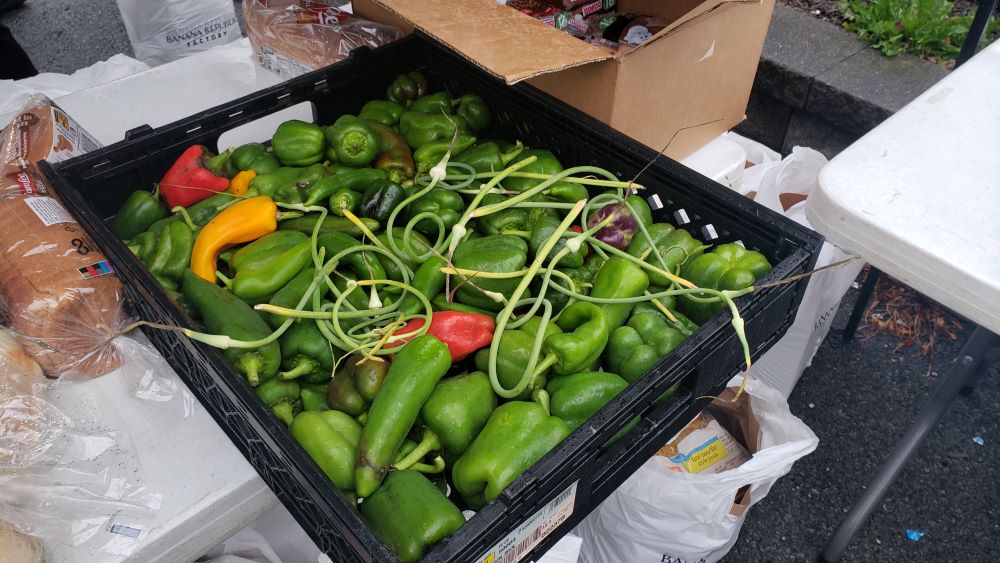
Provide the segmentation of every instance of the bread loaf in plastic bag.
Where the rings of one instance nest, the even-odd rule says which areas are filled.
[[[363,19],[325,3],[313,0],[242,0],[247,34],[258,64],[287,79],[321,68],[347,58],[351,50],[362,46],[377,47],[398,39],[401,33],[397,28]]]
[[[91,238],[66,209],[36,166],[39,160],[60,161],[100,146],[46,96],[35,95],[0,133],[0,269],[0,302],[8,325],[18,336],[19,341],[50,377],[91,377],[105,374],[117,368],[123,359],[109,337],[123,324],[123,288],[112,266]]]

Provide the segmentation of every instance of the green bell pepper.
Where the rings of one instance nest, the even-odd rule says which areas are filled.
[[[291,167],[280,167],[272,172],[255,176],[248,185],[249,189],[260,195],[264,195],[275,198],[279,192],[287,190],[289,186],[296,183],[303,172],[303,168]]]
[[[352,115],[343,115],[331,126],[326,128],[324,132],[328,147],[328,156],[331,148],[340,163],[353,166],[363,166],[372,162],[378,154],[379,150],[378,140],[374,133],[364,120]]]
[[[485,235],[500,235],[509,232],[519,234],[525,232],[529,223],[529,215],[527,209],[512,207],[495,213],[476,218],[474,222],[476,229]],[[507,199],[503,194],[486,194],[481,203],[482,207],[502,202]]]
[[[507,167],[508,163],[517,158],[524,149],[523,145],[519,140],[514,146],[506,143],[502,147],[499,141],[486,141],[478,144],[459,153],[450,160],[454,162],[468,164],[478,173],[497,172]]]
[[[560,219],[546,217],[534,223],[530,235],[528,243],[533,255],[547,242],[558,229],[561,223]],[[587,250],[587,245],[581,245],[578,249],[563,256],[556,265],[560,267],[577,268],[583,266]],[[551,250],[550,257],[555,255],[564,248],[568,238],[575,237],[577,233],[568,229],[559,241]]]
[[[418,147],[413,153],[413,157],[419,174],[425,172],[440,162],[451,147],[452,139],[448,138],[428,142]],[[467,149],[476,143],[476,137],[465,134],[459,134],[455,139],[455,144],[451,154],[457,154]]]
[[[400,349],[388,370],[385,379],[368,412],[368,417],[359,442],[355,473],[355,485],[358,496],[367,497],[376,491],[387,473],[397,451],[416,420],[421,407],[433,391],[435,386],[451,366],[451,358],[447,345],[433,336],[425,334],[410,341]]]
[[[553,372],[559,375],[569,374],[593,368],[606,347],[609,334],[609,326],[605,311],[593,303],[578,301],[566,307],[560,315],[557,324],[564,332],[547,336],[543,342],[542,350],[546,357],[539,366],[551,365]]]
[[[546,388],[550,396],[551,411],[553,415],[563,420],[574,430],[596,413],[613,398],[627,387],[629,383],[621,377],[612,373],[595,371],[560,376],[550,380]]]
[[[346,217],[345,210],[352,213],[356,213],[360,204],[362,194],[353,190],[342,187],[333,192],[328,201],[328,207],[333,215],[341,217]]]
[[[189,264],[195,238],[194,233],[188,225],[178,217],[173,217],[160,228],[155,248],[146,262],[148,268],[153,275],[162,280],[180,281]]]
[[[255,392],[264,403],[271,408],[276,417],[289,426],[293,421],[293,414],[299,400],[300,390],[298,383],[291,381],[284,381],[272,377],[255,388]]]
[[[510,329],[503,331],[499,338],[497,360],[497,372],[498,380],[505,389],[512,389],[518,385],[528,365],[534,342],[535,336],[541,325],[541,317],[534,317],[517,329]],[[544,365],[535,368],[534,379],[515,399],[524,400],[531,398],[535,389],[545,388],[549,367]],[[474,362],[477,370],[488,372],[490,348],[485,348],[475,353]],[[561,334],[562,330],[556,324],[549,322],[545,326],[543,339],[553,334]]]
[[[255,310],[230,292],[201,278],[188,269],[184,272],[182,286],[184,298],[197,311],[208,330],[215,334],[223,334],[237,340],[252,341],[268,337],[272,332],[269,326]],[[223,355],[238,371],[246,376],[250,385],[256,386],[260,380],[269,378],[277,372],[281,359],[280,347],[276,341],[253,349],[229,348],[223,351]]]
[[[631,315],[627,325],[616,328],[611,334],[608,342],[606,358],[608,368],[629,382],[633,382],[655,366],[657,362],[680,344],[690,333],[686,334],[668,323],[666,317],[658,311],[645,310]]]
[[[300,401],[303,411],[324,411],[331,410],[326,401],[326,384],[308,384],[304,385],[300,385]]]
[[[147,229],[154,223],[168,216],[168,211],[164,204],[160,202],[156,193],[142,190],[136,190],[130,195],[114,217],[110,225],[111,232],[121,240],[129,240]]]
[[[384,382],[388,368],[388,362],[371,360],[359,355],[352,355],[342,361],[327,388],[326,400],[329,405],[333,408],[347,413],[353,416],[357,416],[367,411]]]
[[[524,268],[527,261],[528,245],[524,240],[515,236],[501,235],[490,235],[484,237],[466,240],[459,244],[451,258],[455,267],[480,272],[502,273],[519,271]],[[484,291],[496,292],[509,298],[520,282],[520,278],[498,279],[477,278],[469,276],[471,283],[463,283],[456,292],[456,299],[464,304],[491,311],[501,311],[504,305],[485,294]],[[525,297],[530,297],[526,291]]]
[[[318,233],[338,232],[353,236],[360,236],[365,233],[354,223],[346,218],[326,215]],[[308,235],[312,234],[316,224],[320,217],[318,213],[314,214],[310,213],[298,218],[284,220],[279,223],[279,231],[289,230],[298,231]],[[379,231],[380,223],[372,218],[361,218],[361,222],[371,231]]]
[[[421,418],[425,425],[436,433],[447,452],[455,457],[459,456],[465,451],[485,425],[497,402],[488,377],[485,373],[478,371],[468,374],[444,379],[439,382],[421,409]]]
[[[229,161],[236,171],[240,171],[253,170],[258,175],[270,174],[276,171],[281,165],[278,160],[259,143],[249,143],[236,148],[233,152]]]
[[[295,417],[290,428],[293,437],[316,463],[338,490],[349,494],[354,488],[354,463],[357,445],[362,431],[361,425],[347,414],[334,410],[318,412],[303,411]]]
[[[275,156],[284,166],[308,166],[320,162],[323,158],[326,145],[323,130],[318,125],[299,120],[289,120],[278,126],[272,138],[271,145]]]
[[[617,256],[610,256],[594,277],[590,296],[598,298],[630,298],[642,295],[649,285],[649,277],[643,269],[627,259]],[[599,305],[605,314],[610,331],[622,325],[635,305],[634,303],[616,303]]]
[[[388,126],[393,126],[397,124],[401,115],[407,110],[404,106],[396,102],[384,100],[371,100],[363,106],[358,115],[359,119],[374,121],[381,123]]]
[[[386,171],[369,168],[359,168],[350,171],[325,177],[308,187],[305,192],[306,195],[304,205],[309,206],[314,205],[330,197],[339,189],[347,189],[357,191],[364,191],[369,185],[377,180],[387,178]]]
[[[549,416],[541,406],[531,402],[513,401],[504,404],[495,409],[483,429],[465,452],[452,467],[452,480],[455,488],[471,508],[478,509],[495,499],[505,488],[571,433],[569,426],[559,418]]]
[[[341,262],[351,268],[358,279],[385,279],[386,273],[381,261],[376,253],[367,250],[351,253],[342,258]],[[327,259],[347,249],[361,245],[360,241],[346,234],[333,232],[320,235],[317,239],[318,245],[325,248]]]
[[[450,97],[447,92],[442,91],[423,96],[415,100],[406,107],[407,111],[411,111],[437,115],[442,114],[446,114],[450,115],[454,113],[453,106],[453,101]]]
[[[157,241],[156,235],[148,231],[143,231],[128,241],[127,246],[131,252],[145,264],[149,259],[155,249],[155,245]]]
[[[563,166],[551,151],[542,149],[524,149],[509,164],[514,164],[532,156],[537,157],[534,162],[518,170],[523,173],[557,174],[563,170]],[[540,184],[543,180],[538,179],[514,177],[508,177],[502,181],[503,188],[519,192],[526,191]]]
[[[238,249],[226,260],[231,269],[235,270],[244,269],[258,269],[270,262],[283,252],[309,239],[306,234],[295,231],[275,231],[265,235],[254,241]]]
[[[465,209],[465,204],[460,194],[454,191],[435,187],[426,194],[408,205],[405,211],[408,221],[421,213],[432,213],[441,219],[444,223],[445,235],[459,221]],[[431,236],[437,235],[439,228],[437,222],[425,217],[416,223],[415,229],[424,234]]]
[[[219,193],[202,200],[186,209],[189,218],[195,225],[200,227],[204,226],[221,211],[221,206],[231,203],[233,199],[233,195],[228,193]]]
[[[407,111],[401,116],[399,124],[399,133],[411,148],[415,149],[432,141],[452,138],[457,130],[461,131],[464,127],[464,121],[461,117],[441,114],[437,115],[411,111]]]
[[[379,141],[379,153],[373,164],[373,168],[386,171],[390,176],[394,174],[400,176],[394,180],[413,178],[415,172],[415,167],[412,156],[412,151],[405,141],[392,127],[369,120],[368,124]]]
[[[306,383],[316,384],[328,382],[332,375],[334,355],[330,342],[326,339],[314,320],[306,319],[300,319],[293,323],[281,337],[280,344],[282,355],[282,366],[285,371],[278,373],[281,379],[289,380],[299,378]]]
[[[482,98],[473,94],[467,94],[462,96],[458,100],[457,114],[465,119],[469,129],[476,132],[483,130],[490,124],[490,110]]]
[[[556,174],[563,171],[563,166],[550,150],[539,149],[526,149],[519,154],[511,161],[511,165],[532,156],[536,157],[536,161],[520,169],[519,172],[530,173]],[[574,203],[582,199],[587,199],[589,195],[587,190],[583,185],[567,182],[556,182],[545,191],[545,195],[553,200],[570,203]],[[535,187],[545,180],[516,177],[507,177],[501,184],[507,189],[522,192]]]
[[[287,249],[257,260],[251,264],[236,268],[236,274],[232,281],[231,290],[238,297],[246,301],[252,301],[269,298],[289,282],[312,261],[311,241],[305,240]],[[279,233],[291,233],[297,231],[275,231]]]
[[[360,202],[360,216],[375,219],[380,222],[386,221],[393,211],[408,196],[404,189],[396,183],[387,179],[381,179],[373,182],[366,188]],[[416,254],[421,254],[426,251],[421,251]]]
[[[626,203],[631,209],[633,211],[638,223],[640,223],[648,228],[653,224],[652,211],[646,199],[638,195],[630,195],[626,197]]]
[[[676,299],[671,296],[664,298],[659,298],[658,301],[669,310],[673,318],[668,318],[652,301],[640,302],[633,309],[631,316],[649,313],[657,315],[671,327],[678,331],[686,337],[694,333],[700,327],[677,310]],[[665,289],[652,286],[648,289],[650,293],[657,293],[661,292]]]
[[[448,537],[460,528],[465,522],[462,512],[451,502],[439,488],[422,474],[415,470],[392,472],[381,487],[361,504],[360,511],[377,536],[390,547],[401,562],[408,563],[420,560],[428,548]]]
[[[735,243],[720,244],[710,252],[700,255],[686,263],[681,273],[682,277],[690,281],[699,287],[723,290],[739,290],[752,286],[757,279],[771,270],[771,265],[765,256],[759,252],[748,250]],[[684,295],[678,302],[679,310],[696,323],[703,324],[727,306],[722,301],[703,303]],[[707,294],[699,297],[709,297]]]
[[[309,287],[315,274],[315,269],[310,266],[305,268],[274,294],[269,301],[270,305],[291,309],[296,307]],[[269,314],[265,316],[268,323],[275,329],[285,322],[286,317],[275,314]],[[326,293],[328,289],[325,284],[320,284],[317,290],[322,298]]]
[[[425,261],[420,259],[427,252],[430,247],[429,241],[423,235],[416,231],[411,231],[408,243],[404,243],[404,227],[393,227],[392,232],[395,243],[401,252],[396,257],[413,272],[419,269]],[[383,265],[389,278],[400,282],[403,278],[402,272],[392,260],[384,260]],[[388,231],[377,233],[376,238],[390,249],[388,239]],[[370,221],[372,219],[361,219]]]
[[[422,263],[416,271],[410,285],[429,299],[433,299],[444,289],[446,282],[446,275],[440,269],[446,266],[446,262],[442,257],[432,256]],[[403,294],[399,309],[400,314],[409,315],[425,312],[423,302],[414,294],[408,291]]]
[[[386,93],[387,100],[400,104],[406,104],[427,94],[428,90],[428,84],[426,79],[419,71],[412,71],[412,72],[398,75],[388,87]]]
[[[681,267],[688,260],[701,254],[707,247],[693,237],[685,229],[675,229],[670,223],[656,223],[647,227],[652,243],[659,251],[664,263],[660,263],[653,253],[649,241],[638,232],[625,251],[629,254],[654,266],[674,274],[678,273]],[[654,285],[667,286],[671,283],[666,277],[657,273],[650,273],[650,280]]]

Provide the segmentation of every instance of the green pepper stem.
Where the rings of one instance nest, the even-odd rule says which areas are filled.
[[[543,388],[537,388],[532,391],[532,401],[542,407],[547,415],[551,415],[549,395],[547,391]]]
[[[558,362],[559,360],[558,356],[554,354],[549,354],[540,362],[536,366],[532,373],[534,379],[540,378],[543,373]]]
[[[198,228],[194,223],[191,218],[186,208],[182,206],[176,206],[171,209],[171,212],[180,215],[183,221],[187,224],[189,228],[193,231],[197,230]],[[159,185],[157,183],[157,190],[159,189]]]
[[[408,469],[422,473],[431,474],[441,473],[445,469],[446,465],[445,460],[440,456],[436,456],[433,460],[433,464],[431,465],[424,463],[415,463],[409,466]]]
[[[251,387],[255,387],[260,383],[259,370],[261,360],[256,356],[242,356],[239,361],[240,367],[242,368],[247,380]]]
[[[422,435],[421,442],[408,454],[404,458],[393,464],[392,469],[397,471],[409,469],[413,464],[418,462],[425,456],[432,451],[436,451],[442,449],[442,445],[439,438],[435,432],[428,428],[424,428]]]
[[[216,277],[220,280],[227,289],[231,289],[232,285],[232,280],[226,276],[220,271],[217,270],[215,273]]]
[[[318,367],[318,363],[313,360],[304,357],[300,357],[293,368],[287,371],[279,372],[279,378],[283,380],[292,380],[312,372]]]
[[[276,220],[280,222],[281,221],[302,217],[304,215],[300,212],[294,211],[290,211],[286,212],[278,212],[276,215]]]

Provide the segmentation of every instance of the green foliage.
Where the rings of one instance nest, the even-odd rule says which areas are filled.
[[[954,3],[949,0],[839,0],[839,7],[846,21],[845,28],[856,33],[863,39],[889,57],[904,52],[925,57],[953,59],[957,56],[968,33],[973,16],[950,16]],[[989,36],[1000,28],[1000,23],[994,16],[988,26],[983,42],[988,42]]]

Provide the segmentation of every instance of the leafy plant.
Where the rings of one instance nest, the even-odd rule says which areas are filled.
[[[954,3],[949,0],[839,0],[839,8],[846,21],[843,27],[855,32],[863,39],[889,57],[905,52],[920,56],[953,59],[957,56],[968,33],[973,16],[950,16]],[[988,42],[990,36],[1000,28],[1000,22],[992,17],[983,41]]]

